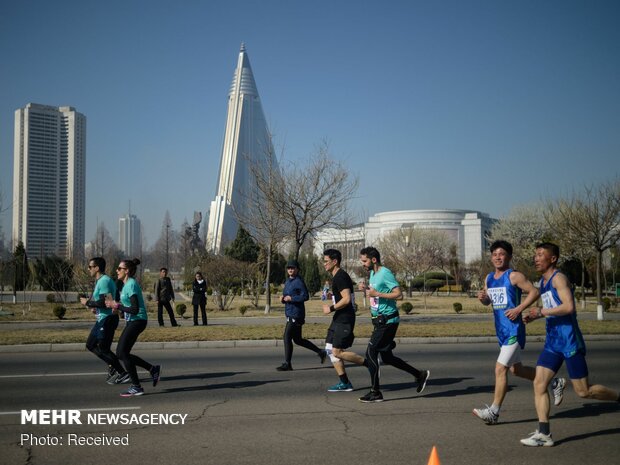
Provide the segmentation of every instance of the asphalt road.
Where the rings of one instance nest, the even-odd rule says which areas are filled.
[[[210,349],[139,351],[139,355],[163,366],[163,379],[155,389],[144,379],[145,396],[127,399],[119,398],[120,387],[105,385],[103,364],[87,352],[0,354],[0,463],[15,465],[147,463],[152,464],[360,464],[427,464],[431,448],[436,444],[442,464],[608,464],[616,462],[620,453],[620,404],[580,399],[568,388],[562,406],[552,409],[551,427],[557,446],[550,448],[527,448],[518,442],[537,427],[531,383],[510,377],[510,390],[500,416],[500,424],[488,427],[471,414],[471,409],[492,402],[494,360],[498,352],[495,344],[466,344],[400,345],[395,352],[418,367],[431,369],[431,378],[424,393],[417,395],[410,376],[391,367],[381,368],[385,403],[363,404],[356,399],[368,391],[368,375],[363,367],[352,367],[348,370],[356,391],[349,393],[326,393],[326,388],[338,380],[331,366],[319,364],[315,355],[297,347],[293,360],[295,371],[282,373],[273,369],[282,362],[282,348]],[[588,357],[592,381],[620,389],[620,341],[589,342]],[[183,425],[126,425],[86,424],[87,414],[187,414]],[[21,424],[21,409],[81,409],[82,425],[41,425]],[[70,439],[103,436],[127,438],[129,445],[104,446],[67,444]],[[523,362],[534,365],[541,344],[529,344]],[[33,445],[58,440],[63,445]],[[354,349],[361,354],[365,347],[355,345]]]

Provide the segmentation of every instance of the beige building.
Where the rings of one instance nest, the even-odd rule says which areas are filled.
[[[20,240],[31,258],[55,255],[69,259],[82,257],[85,238],[85,181],[86,149],[86,117],[71,107],[57,107],[30,103],[25,107],[15,111],[13,199],[13,220],[12,239],[14,248]]]

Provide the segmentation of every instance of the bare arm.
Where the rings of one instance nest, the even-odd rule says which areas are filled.
[[[388,299],[396,300],[400,300],[403,298],[401,290],[399,286],[394,287],[389,293],[379,293],[376,289],[372,288],[367,288],[366,292],[368,296],[373,297],[378,297]]]
[[[510,280],[512,285],[516,286],[523,291],[527,293],[527,297],[515,308],[507,310],[504,314],[511,320],[515,320],[518,316],[520,314],[537,300],[539,296],[539,292],[529,280],[528,280],[523,273],[514,271],[510,275]]]

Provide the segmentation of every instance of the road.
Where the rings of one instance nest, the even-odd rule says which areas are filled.
[[[0,354],[0,463],[29,465],[138,463],[169,464],[271,464],[426,464],[433,445],[437,446],[442,464],[607,464],[615,462],[620,452],[620,404],[579,399],[570,388],[561,407],[552,409],[551,427],[557,446],[550,448],[526,448],[518,440],[537,428],[531,383],[510,377],[510,389],[497,426],[487,426],[471,414],[471,409],[491,402],[496,344],[403,344],[397,348],[397,354],[421,368],[431,368],[431,378],[425,391],[417,396],[410,376],[391,367],[381,368],[385,403],[363,404],[356,399],[368,390],[368,375],[363,367],[351,367],[348,372],[357,391],[350,393],[326,393],[326,388],[338,380],[331,366],[321,366],[313,353],[296,347],[293,372],[278,373],[274,368],[282,362],[281,348],[163,350],[139,351],[141,357],[163,365],[163,379],[155,389],[144,379],[145,396],[127,399],[118,397],[120,387],[105,385],[103,365],[87,352]],[[187,415],[184,425],[40,425],[20,424],[21,409],[80,409],[84,421],[89,413],[164,414]],[[620,389],[620,341],[589,342],[588,359],[592,381]],[[106,446],[68,445],[70,433],[78,437],[127,437],[129,445]],[[523,358],[526,364],[534,364],[541,344],[529,344]],[[62,445],[32,445],[33,438],[47,439],[47,435],[62,441]],[[363,354],[364,346],[355,345],[354,350]]]

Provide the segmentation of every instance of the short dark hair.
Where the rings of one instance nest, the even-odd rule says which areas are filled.
[[[560,251],[559,246],[553,243],[549,242],[543,242],[535,245],[535,249],[539,249],[540,248],[544,249],[548,251],[554,256],[558,259],[560,258]]]
[[[340,251],[336,249],[328,249],[323,252],[323,256],[328,256],[331,260],[336,260],[338,265],[340,265],[342,259],[342,255]]]
[[[496,240],[491,244],[490,248],[490,252],[493,253],[496,249],[500,248],[504,250],[511,256],[513,255],[513,249],[512,245],[508,242],[504,240]]]
[[[136,273],[137,269],[137,265],[141,263],[139,259],[137,258],[133,258],[135,259],[125,259],[121,260],[121,263],[124,263],[130,277],[134,277]]]
[[[162,267],[161,269],[160,267],[160,272],[163,271],[165,271],[167,274],[168,270],[166,267]]]
[[[360,252],[360,255],[364,255],[370,259],[375,258],[377,262],[377,264],[381,264],[380,254],[378,250],[374,247],[369,246],[369,247],[362,248]]]
[[[106,262],[104,258],[102,257],[94,257],[89,260],[89,262],[93,262],[95,266],[99,268],[100,273],[105,273],[106,266]]]

